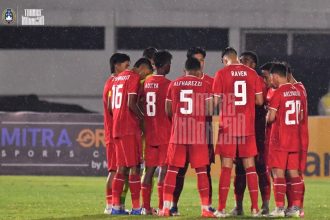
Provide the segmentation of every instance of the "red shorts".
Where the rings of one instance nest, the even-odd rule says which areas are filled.
[[[168,144],[162,144],[164,145],[154,146],[149,146],[147,145],[145,149],[145,165],[148,167],[164,166],[166,163],[167,152],[168,148]]]
[[[290,152],[274,150],[270,150],[269,153],[269,159],[268,157],[269,167],[272,168],[279,168],[285,170],[297,170],[299,169],[300,161],[300,153],[298,152]]]
[[[106,144],[106,148],[107,162],[108,172],[112,171],[116,171],[117,169],[116,160],[116,156],[114,143],[108,143],[110,144]]]
[[[140,164],[141,160],[141,139],[139,135],[128,135],[126,136],[114,138],[115,149],[116,153],[116,159],[117,163],[116,164],[118,168],[120,166],[125,167],[132,167],[137,166]]]
[[[306,151],[301,151],[300,154],[300,158],[299,171],[304,172],[306,168],[307,158],[307,156],[308,152]]]
[[[255,136],[234,137],[230,137],[227,135],[222,134],[224,133],[219,133],[219,137],[215,153],[228,158],[234,158],[238,157],[240,158],[253,157],[257,155],[257,149]]]
[[[170,143],[168,148],[167,161],[168,165],[179,167],[184,167],[186,163],[186,162],[190,162],[192,168],[196,168],[203,167],[210,164],[209,160],[208,145],[206,144],[193,144],[195,145],[176,144]]]

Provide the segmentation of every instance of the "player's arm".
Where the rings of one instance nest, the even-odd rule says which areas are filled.
[[[219,95],[214,95],[212,101],[213,99],[213,104],[214,112],[213,110],[214,115],[218,115],[220,111],[221,108],[220,107],[222,100],[221,96]]]
[[[165,112],[169,119],[170,118],[171,120],[172,116],[172,101],[168,99],[166,99],[165,108]]]
[[[144,115],[143,114],[139,107],[138,106],[138,98],[137,94],[128,94],[128,106],[131,111],[140,119],[142,119]]]
[[[264,102],[263,97],[263,93],[259,93],[255,95],[255,104],[258,106],[262,106]]]
[[[266,118],[267,123],[270,124],[274,122],[276,118],[276,114],[277,110],[273,108],[270,108],[268,111]]]
[[[213,116],[214,112],[214,110],[213,103],[214,105],[213,97],[210,97],[206,99],[206,116]]]
[[[112,111],[112,107],[111,96],[109,93],[108,98],[108,100],[107,109],[111,115],[113,114]]]

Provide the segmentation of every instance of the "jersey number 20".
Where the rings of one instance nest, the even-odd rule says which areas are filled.
[[[299,100],[290,100],[285,102],[285,107],[290,109],[286,110],[285,117],[285,124],[288,125],[294,125],[299,124],[299,118],[300,108],[301,104]],[[289,119],[290,115],[295,115],[295,119],[291,120]]]

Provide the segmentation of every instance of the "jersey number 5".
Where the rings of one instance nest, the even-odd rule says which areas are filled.
[[[242,100],[235,100],[234,104],[237,106],[246,105],[247,101],[246,89],[246,82],[244,81],[235,81],[234,86],[234,92],[235,98],[239,98]]]
[[[123,85],[121,84],[118,85],[114,85],[112,88],[112,109],[119,109],[121,107],[122,99],[122,92],[119,90],[123,88]]]
[[[290,100],[285,102],[285,107],[290,109],[286,110],[285,117],[285,124],[288,125],[294,125],[299,124],[299,118],[300,108],[301,104],[299,100]],[[296,119],[290,120],[290,115],[294,115]]]
[[[187,103],[187,108],[183,108],[182,106],[180,109],[180,113],[183,114],[187,115],[188,114],[192,114],[193,108],[193,99],[191,97],[187,97],[188,95],[192,95],[193,94],[193,90],[181,90],[180,93],[180,102],[183,103]]]

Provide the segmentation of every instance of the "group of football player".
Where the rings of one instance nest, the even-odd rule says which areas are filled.
[[[205,62],[206,52],[203,48],[193,47],[188,50],[183,75],[172,81],[165,77],[170,73],[172,56],[170,52],[150,47],[145,50],[142,57],[129,70],[130,58],[127,54],[115,53],[110,58],[111,73],[105,84],[103,93],[105,138],[109,173],[106,188],[106,214],[117,215],[148,215],[171,216],[179,215],[178,201],[184,185],[185,176],[189,163],[197,175],[197,185],[200,198],[202,217],[222,217],[243,215],[243,196],[247,184],[251,201],[251,215],[255,217],[260,216],[285,217],[304,217],[303,202],[305,189],[303,178],[307,155],[308,139],[308,127],[307,96],[303,84],[296,81],[288,62],[268,62],[258,67],[258,57],[254,52],[246,51],[239,56],[234,48],[230,47],[223,50],[220,59],[224,66],[211,77],[203,72]],[[212,196],[211,165],[215,160],[215,155],[219,155],[221,163],[217,209],[212,208]],[[226,203],[230,185],[233,165],[235,165],[234,190],[236,205],[230,212],[226,212]],[[155,173],[157,173],[158,209],[153,209],[150,203]],[[276,208],[270,213],[269,206],[272,179]],[[125,200],[128,189],[131,191],[132,211],[125,210]],[[260,188],[262,207],[258,208],[258,194]]]

